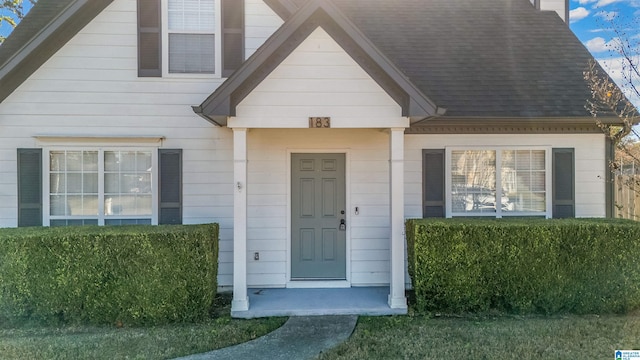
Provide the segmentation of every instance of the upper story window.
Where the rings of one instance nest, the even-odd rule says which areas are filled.
[[[168,53],[168,73],[202,73],[211,74],[215,73],[216,53],[215,49],[217,24],[214,0],[169,0],[167,13]]]
[[[228,76],[240,66],[244,59],[244,0],[138,0],[138,74],[142,77],[157,77],[174,74],[201,74],[224,77]]]

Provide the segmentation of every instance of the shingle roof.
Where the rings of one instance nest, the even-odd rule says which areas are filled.
[[[477,1],[455,0],[333,0],[353,22],[387,56],[431,99],[440,107],[448,108],[446,116],[515,117],[565,117],[586,116],[585,102],[591,95],[583,77],[583,73],[592,57],[564,22],[553,12],[543,12],[535,9],[528,0],[485,0]]]
[[[424,94],[440,108],[446,108],[448,117],[579,117],[588,116],[583,104],[591,95],[581,75],[592,57],[567,26],[554,12],[537,11],[527,0],[331,0],[371,42],[387,58]],[[0,102],[7,96],[96,15],[113,0],[40,0],[0,48]],[[309,0],[272,0],[267,2],[286,1],[288,6],[301,6]]]

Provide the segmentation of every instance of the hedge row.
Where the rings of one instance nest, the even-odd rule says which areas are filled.
[[[107,324],[120,323],[129,325],[158,324],[172,322],[195,321],[205,318],[210,311],[217,288],[218,224],[183,226],[133,226],[0,229],[0,318],[27,318],[42,321],[56,321],[95,324]]]
[[[464,220],[408,220],[407,235],[409,259],[409,272],[415,289],[417,308],[422,311],[473,312],[494,309],[516,313],[625,313],[640,307],[640,223],[614,220]]]

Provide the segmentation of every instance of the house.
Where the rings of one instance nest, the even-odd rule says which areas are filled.
[[[607,162],[611,155],[611,145],[583,107],[590,94],[581,75],[591,57],[559,16],[568,8],[566,0],[557,11],[545,11],[545,0],[400,0],[41,0],[0,48],[0,217],[1,227],[130,224],[220,223],[219,285],[234,288],[233,313],[240,316],[251,308],[247,288],[328,288],[387,287],[385,305],[391,311],[406,312],[405,218],[482,216],[611,217],[612,201]]]

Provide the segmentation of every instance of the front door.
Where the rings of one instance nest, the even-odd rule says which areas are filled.
[[[346,191],[345,180],[345,154],[292,154],[291,169],[292,232],[291,241],[291,274],[292,280],[346,280],[346,234],[345,195]]]

